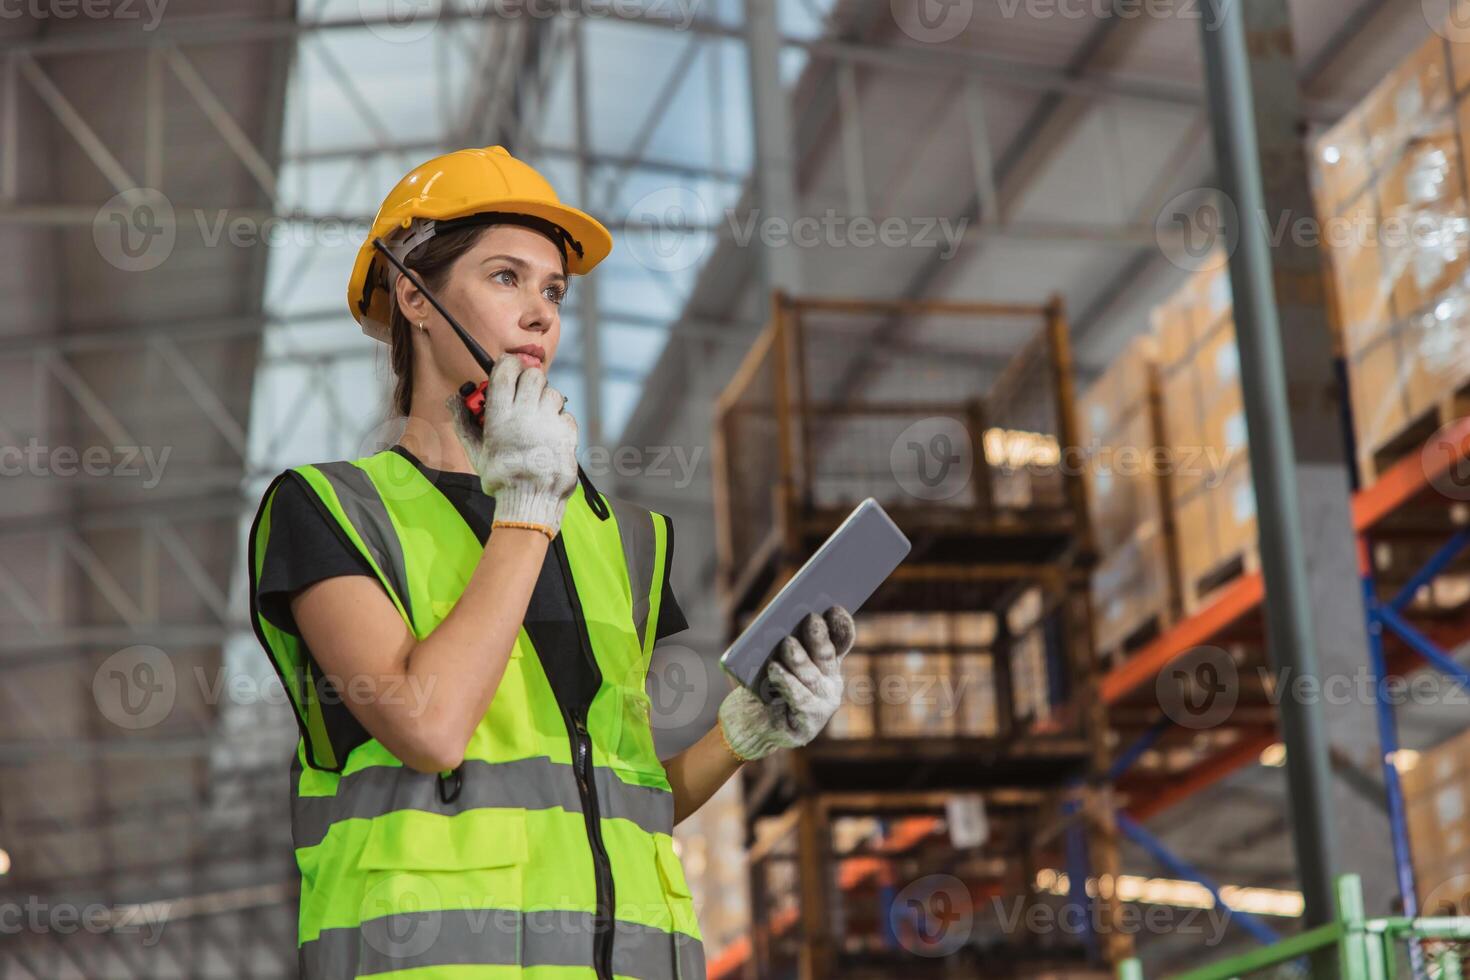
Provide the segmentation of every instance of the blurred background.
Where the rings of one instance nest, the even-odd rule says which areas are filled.
[[[1213,976],[1373,976],[1388,963],[1447,978],[1470,912],[1470,672],[1460,651],[1470,633],[1467,303],[1470,15],[1435,0],[123,0],[0,0],[0,870],[0,979],[294,977],[298,882],[287,810],[293,715],[250,626],[243,541],[263,490],[284,467],[376,453],[397,438],[386,349],[363,337],[343,303],[350,263],[385,192],[414,165],[455,148],[503,144],[614,233],[611,257],[570,287],[552,379],[580,420],[583,464],[600,489],[669,515],[677,532],[672,585],[692,627],[658,646],[650,683],[662,756],[706,733],[729,686],[717,655],[856,503],[876,497],[915,543],[907,561],[862,611],[842,709],[812,745],[752,764],[676,831],[713,978],[1162,976],[1225,959]]]

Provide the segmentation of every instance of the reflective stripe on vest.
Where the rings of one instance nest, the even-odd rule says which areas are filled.
[[[400,970],[469,965],[525,967],[576,967],[584,971],[592,956],[592,917],[586,913],[563,911],[528,912],[502,909],[479,909],[406,913],[369,920],[359,929],[329,930],[301,952],[301,976],[373,976]],[[613,967],[618,976],[663,980],[706,976],[700,941],[677,933],[673,952],[669,950],[668,936],[661,931],[620,921],[616,922]],[[553,975],[543,969],[537,976]]]
[[[538,977],[591,977],[597,895],[588,825],[573,768],[568,729],[530,635],[521,628],[495,697],[466,749],[462,788],[452,802],[441,801],[437,776],[410,770],[374,739],[334,754],[311,683],[315,670],[298,639],[270,624],[254,606],[254,579],[251,598],[258,633],[286,683],[303,732],[292,773],[293,835],[302,882],[299,944],[304,980],[404,974],[418,980],[464,976],[458,964],[538,966]],[[587,714],[598,829],[608,856],[615,903],[613,969],[619,976],[680,979],[705,977],[702,941],[687,884],[672,842],[673,795],[653,745],[645,683],[666,567],[664,516],[614,500],[610,521],[596,519],[579,484],[568,503],[560,534],[602,682]],[[484,548],[452,505],[411,462],[388,450],[360,460],[295,469],[371,566],[416,639],[424,638],[453,609]],[[250,534],[251,571],[258,577],[268,541],[271,485]],[[375,692],[413,698],[426,692]]]

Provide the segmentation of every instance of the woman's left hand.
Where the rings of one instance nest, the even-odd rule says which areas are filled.
[[[776,695],[768,705],[742,684],[730,693],[720,705],[719,722],[730,747],[737,756],[750,762],[781,748],[797,747],[811,742],[840,707],[844,686],[840,661],[853,646],[856,631],[852,615],[842,606],[829,607],[823,616],[809,613],[792,633],[783,639],[765,674]]]

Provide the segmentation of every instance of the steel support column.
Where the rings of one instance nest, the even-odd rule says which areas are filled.
[[[1303,118],[1286,0],[1212,0],[1202,30],[1208,99],[1222,188],[1235,209],[1225,222],[1265,587],[1269,651],[1279,681],[1318,680],[1359,677],[1369,659],[1350,510],[1348,473],[1334,374],[1332,346],[1316,249],[1286,237],[1274,246],[1265,233],[1278,219],[1314,218],[1301,125]],[[1388,831],[1383,815],[1331,775],[1329,744],[1366,763],[1377,753],[1371,703],[1334,704],[1327,712],[1319,695],[1298,698],[1289,693],[1280,699],[1280,723],[1286,746],[1293,835],[1309,926],[1331,923],[1334,917],[1334,874],[1357,871],[1373,890],[1369,908],[1386,910],[1392,881]]]
[[[797,182],[795,149],[780,68],[782,41],[778,25],[775,0],[746,0],[745,7],[754,148],[753,178],[756,190],[757,227],[766,220],[793,222],[798,215],[799,200]],[[759,250],[761,288],[766,296],[776,289],[797,296],[802,291],[799,252],[789,243],[783,248],[764,248]]]

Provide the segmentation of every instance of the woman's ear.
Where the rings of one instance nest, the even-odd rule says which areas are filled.
[[[407,276],[399,275],[395,282],[395,301],[411,324],[416,324],[428,318],[431,306],[422,292],[410,280]]]

